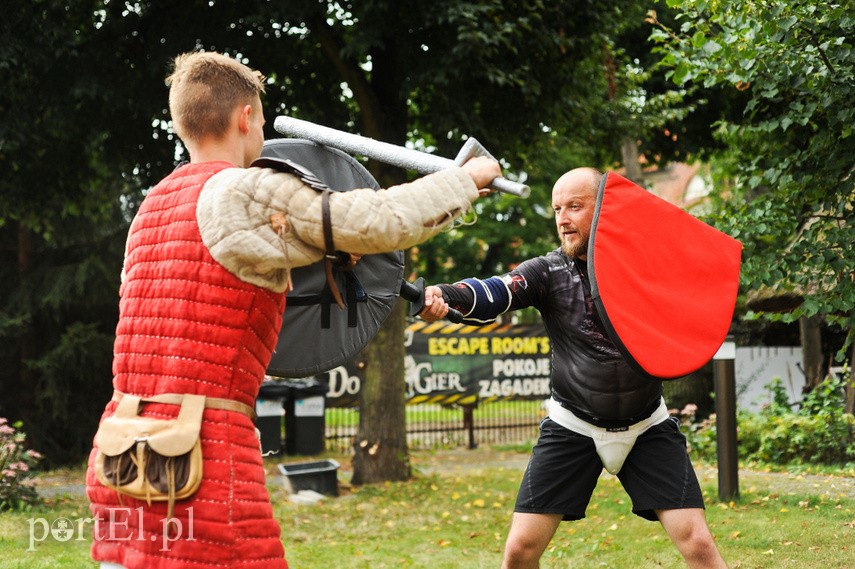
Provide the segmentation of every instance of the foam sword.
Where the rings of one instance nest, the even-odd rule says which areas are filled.
[[[415,171],[421,174],[429,174],[456,165],[461,165],[472,157],[481,156],[493,157],[475,138],[469,137],[454,160],[376,140],[371,138],[341,131],[299,119],[286,116],[278,116],[274,123],[274,129],[281,134],[311,141],[340,150],[351,155],[359,155],[388,164]],[[530,189],[527,185],[499,176],[491,182],[489,187],[497,191],[525,198],[529,195]]]

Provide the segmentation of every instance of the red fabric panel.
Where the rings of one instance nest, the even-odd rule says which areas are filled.
[[[592,230],[589,263],[595,301],[612,339],[635,367],[656,378],[669,379],[684,376],[697,370],[709,361],[725,339],[730,326],[737,295],[741,255],[740,242],[702,222],[681,209],[650,193],[617,174],[609,173],[601,192]]]

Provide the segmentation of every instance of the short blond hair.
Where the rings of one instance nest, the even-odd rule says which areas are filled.
[[[226,133],[232,114],[236,107],[248,104],[256,106],[258,98],[264,91],[264,78],[262,74],[231,58],[215,52],[189,52],[177,56],[173,63],[173,70],[165,82],[170,87],[169,106],[175,131],[183,141],[199,141],[208,137],[218,138]]]

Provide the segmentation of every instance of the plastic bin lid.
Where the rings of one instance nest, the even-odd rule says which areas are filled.
[[[338,469],[340,464],[333,459],[328,459],[324,460],[304,463],[286,464],[279,464],[278,468],[281,474],[286,476],[300,474],[309,474],[317,472],[325,472]]]

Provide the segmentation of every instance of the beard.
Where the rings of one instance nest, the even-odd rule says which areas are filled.
[[[580,232],[576,234],[577,239],[572,243],[562,236],[561,243],[561,249],[567,256],[573,259],[579,259],[586,256],[588,251],[588,246],[589,236]]]
[[[588,249],[588,245],[587,241],[583,241],[575,244],[562,243],[561,249],[565,254],[571,258],[575,259],[579,259],[587,255]]]

